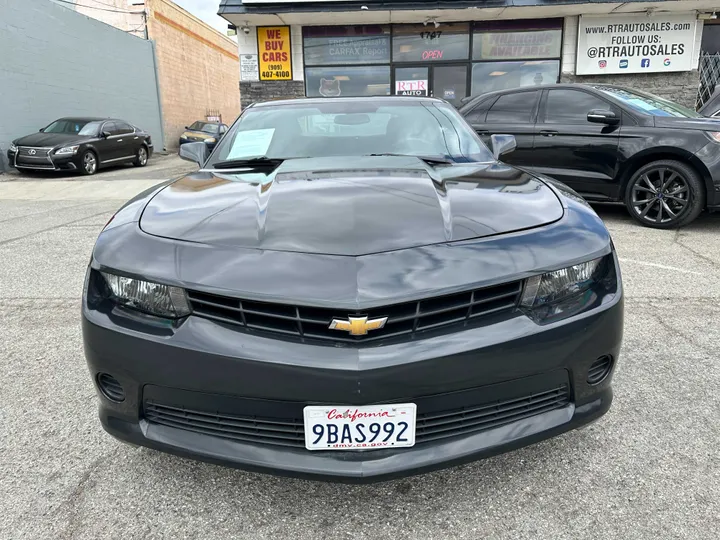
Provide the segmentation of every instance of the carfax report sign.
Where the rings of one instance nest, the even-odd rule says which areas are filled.
[[[636,14],[609,16],[580,16],[577,46],[576,75],[612,74],[658,72],[689,71],[693,69],[693,58],[697,20],[694,14]]]

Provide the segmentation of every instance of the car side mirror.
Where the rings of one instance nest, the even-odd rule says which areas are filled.
[[[44,132],[45,128],[41,128],[40,127],[39,132]]]
[[[190,142],[181,145],[178,153],[180,158],[197,163],[202,168],[208,157],[208,149],[205,142]]]
[[[188,130],[190,129],[188,126],[184,126],[186,127],[183,129]]]
[[[503,155],[511,152],[516,149],[517,145],[515,137],[513,135],[503,134],[493,134],[491,137],[491,143],[493,155],[497,161],[502,155]]]
[[[107,138],[111,136],[111,133],[108,131],[105,130],[101,132],[101,134],[103,138]]]
[[[590,111],[587,115],[587,121],[593,123],[597,123],[609,125],[617,125],[620,121],[616,114],[610,110],[596,109]]]

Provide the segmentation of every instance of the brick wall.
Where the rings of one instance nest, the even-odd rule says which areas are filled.
[[[579,76],[571,74],[561,74],[561,82],[590,83],[596,83],[613,84],[645,91],[678,103],[694,110],[699,86],[699,75],[697,69],[689,72],[630,74]]]
[[[177,149],[179,136],[186,126],[197,120],[203,120],[208,109],[219,110],[225,123],[231,124],[240,113],[239,79],[239,65],[237,44],[168,0],[147,0],[149,36],[156,44],[166,145],[168,149]]]
[[[93,18],[139,37],[145,37],[145,27],[143,14],[144,6],[140,6],[132,5],[140,0],[132,3],[127,0],[82,0],[73,6],[77,12]],[[70,5],[63,2],[66,7]]]
[[[304,81],[265,81],[263,82],[240,82],[240,87],[241,105],[244,108],[256,101],[262,101],[300,97],[305,97],[305,92]]]

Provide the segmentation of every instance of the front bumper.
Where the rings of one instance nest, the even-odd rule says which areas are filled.
[[[199,142],[204,142],[210,151],[215,148],[217,141],[213,142],[208,142],[204,139],[200,138],[184,137],[179,137],[179,147],[186,143]]]
[[[83,306],[83,330],[86,358],[94,381],[101,372],[111,374],[124,387],[126,397],[122,403],[112,402],[100,391],[100,418],[104,429],[121,440],[188,457],[262,472],[348,482],[368,482],[415,474],[481,458],[530,444],[592,422],[607,412],[612,400],[611,373],[596,385],[587,384],[588,368],[600,357],[607,354],[617,361],[622,338],[623,318],[622,293],[620,289],[612,300],[591,311],[551,325],[538,326],[522,313],[485,326],[441,336],[392,345],[360,348],[301,344],[249,334],[192,315],[177,328],[159,327],[152,333],[138,331],[140,323],[117,308],[105,313]],[[306,404],[356,405],[400,401],[417,401],[419,416],[426,410],[448,408],[465,395],[489,404],[566,384],[568,399],[563,405],[484,430],[415,444],[411,449],[315,452],[296,447],[281,447],[232,439],[148,420],[147,404],[161,402],[185,409],[228,415],[244,408],[259,417],[299,415]]]
[[[19,170],[66,171],[78,170],[81,165],[78,160],[77,154],[73,155],[66,155],[44,154],[32,158],[28,156],[18,156],[16,152],[8,150],[7,153],[8,163],[15,168]]]

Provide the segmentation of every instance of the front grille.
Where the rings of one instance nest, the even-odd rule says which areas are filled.
[[[30,147],[18,146],[18,156],[30,156],[38,158],[47,157],[49,153],[52,149],[51,147]],[[35,152],[34,154],[30,153],[33,151]]]
[[[42,168],[53,169],[54,165],[49,155],[52,148],[40,147],[27,147],[19,146],[15,159],[16,165],[37,168]]]
[[[398,336],[411,336],[416,333],[453,325],[465,326],[487,315],[512,311],[517,305],[522,288],[522,282],[511,283],[422,300],[391,305],[371,309],[366,312],[343,312],[343,310],[261,302],[209,294],[197,291],[188,291],[193,313],[199,316],[226,323],[240,326],[246,329],[297,337],[337,342],[369,341]],[[384,327],[362,336],[353,336],[345,332],[329,329],[331,322],[336,318],[345,320],[350,316],[366,316],[370,319],[388,317]]]
[[[293,417],[283,418],[250,416],[195,410],[180,406],[163,404],[147,399],[144,404],[144,416],[148,422],[211,436],[248,443],[299,448],[304,448],[304,426],[302,414],[304,404],[289,404],[293,410]],[[423,403],[423,398],[415,400],[418,406],[416,426],[416,445],[453,437],[465,436],[482,432],[553,410],[565,407],[570,401],[568,384],[562,384],[548,390],[510,399],[473,406],[467,406],[446,410],[432,410]]]

